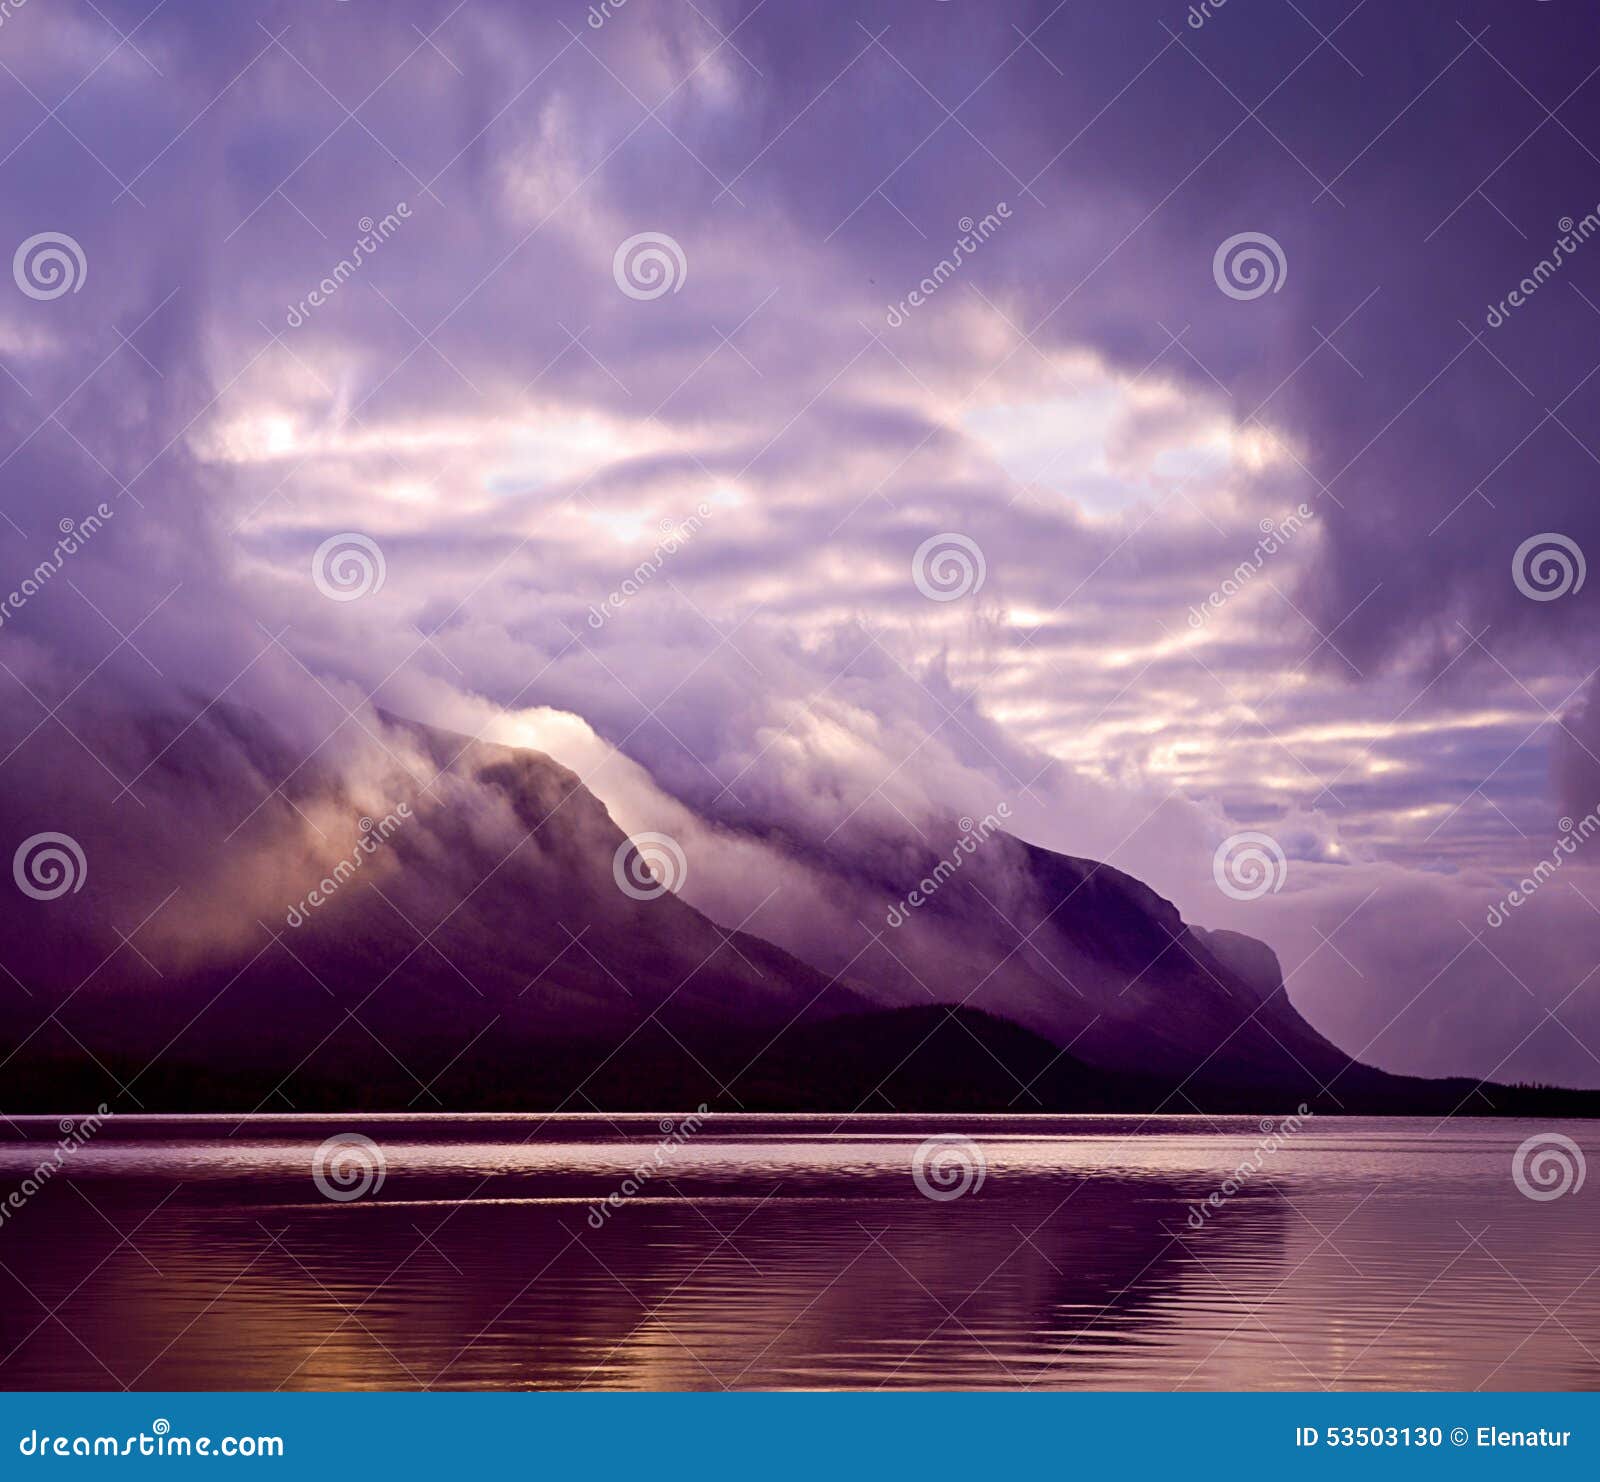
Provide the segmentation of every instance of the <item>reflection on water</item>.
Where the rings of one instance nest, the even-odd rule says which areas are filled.
[[[1600,1283],[1596,1277],[1599,1186],[1541,1203],[1522,1196],[1511,1179],[1512,1150],[1538,1128],[1522,1123],[1349,1120],[1306,1125],[1205,1220],[1191,1214],[1262,1142],[1249,1119],[716,1117],[655,1164],[662,1135],[655,1118],[116,1119],[0,1225],[0,1386],[15,1389],[962,1387],[1573,1389],[1600,1387]],[[345,1203],[322,1196],[312,1178],[313,1155],[325,1137],[354,1129],[373,1137],[385,1162],[383,1185]],[[925,1198],[911,1172],[916,1148],[933,1133],[965,1133],[982,1152],[984,1179],[958,1198]],[[31,1141],[0,1142],[0,1196],[54,1152],[54,1120],[19,1119]],[[643,1165],[650,1173],[606,1217],[590,1213]],[[1598,1152],[1587,1123],[1559,1129]]]

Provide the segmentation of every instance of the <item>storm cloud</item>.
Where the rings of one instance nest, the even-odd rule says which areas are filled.
[[[379,710],[549,751],[584,774],[626,827],[668,827],[692,843],[694,903],[815,958],[848,922],[821,865],[1008,801],[1023,837],[1139,875],[1197,921],[1255,933],[1279,950],[1296,1004],[1346,1049],[1394,1069],[1599,1082],[1598,887],[1582,851],[1503,929],[1485,915],[1600,799],[1600,747],[1589,701],[1593,590],[1574,563],[1597,551],[1594,328],[1600,321],[1600,48],[1574,7],[1325,3],[1185,7],[633,0],[627,4],[280,3],[215,6],[66,3],[10,7],[0,28],[5,251],[46,233],[70,239],[67,288],[21,259],[0,304],[0,587],[16,595],[0,627],[3,781],[50,829],[53,799],[85,790],[133,831],[163,828],[182,802],[141,788],[118,728],[225,700],[254,708],[318,762],[381,775]],[[1212,851],[1239,830],[1269,832],[1288,861],[1282,892],[1243,904],[1217,890]],[[1516,553],[1542,535],[1562,537],[1547,580]],[[64,557],[58,543],[102,505],[115,513]],[[212,828],[260,805],[242,779]],[[1218,251],[1248,233],[1254,263]]]

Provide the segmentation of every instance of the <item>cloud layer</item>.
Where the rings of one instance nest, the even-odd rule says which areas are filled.
[[[0,27],[7,251],[44,231],[70,236],[87,266],[75,291],[0,294],[0,587],[54,562],[61,521],[115,511],[0,627],[6,785],[46,796],[77,775],[109,789],[134,830],[153,807],[102,735],[114,714],[228,699],[257,706],[322,760],[376,707],[549,750],[591,777],[626,826],[677,829],[697,841],[696,904],[799,949],[815,934],[805,862],[1010,801],[1024,837],[1137,874],[1198,920],[1256,933],[1280,950],[1295,1000],[1320,1029],[1390,1068],[1600,1082],[1600,1002],[1591,983],[1600,887],[1580,852],[1502,929],[1484,915],[1600,798],[1588,659],[1592,587],[1537,601],[1512,578],[1518,546],[1549,531],[1592,553],[1600,254],[1582,226],[1600,200],[1600,52],[1575,14],[1464,3],[1399,17],[1365,4],[1218,10],[1197,28],[1177,6],[925,5],[664,5],[354,4],[146,10],[140,3],[19,8]],[[1215,888],[1213,849],[1240,829],[1269,831],[1289,859],[1282,893],[1238,903]],[[1217,248],[1241,232],[1271,238],[1263,293],[1217,266]],[[344,574],[378,588],[347,602],[319,549],[351,533],[377,550]],[[641,233],[671,239],[652,267],[616,255]]]

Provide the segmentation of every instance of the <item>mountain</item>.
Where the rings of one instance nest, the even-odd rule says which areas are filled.
[[[52,791],[0,796],[0,839],[66,834],[82,854],[76,890],[18,867],[0,902],[0,1063],[10,1111],[108,1102],[116,1109],[508,1108],[585,1110],[694,1105],[831,1110],[1132,1110],[1449,1108],[1471,1096],[1473,1083],[1414,1083],[1357,1065],[1308,1026],[1289,1003],[1273,953],[1248,937],[1189,926],[1171,904],[1123,872],[993,833],[906,920],[854,954],[848,972],[719,925],[653,880],[601,801],[553,759],[385,717],[349,718],[335,741],[296,742],[245,711],[212,704],[191,715],[110,719],[89,742],[126,789],[85,774]],[[859,903],[898,896],[936,862],[924,847],[888,843],[870,860],[838,860],[833,887]]]
[[[214,706],[193,722],[169,718],[102,738],[118,776],[138,776],[138,803],[66,791],[48,802],[10,794],[0,801],[0,827],[11,840],[50,830],[74,838],[87,862],[82,890],[42,902],[10,888],[3,895],[4,968],[12,991],[0,1013],[0,1075],[46,1105],[62,1081],[116,1084],[152,1106],[221,1096],[230,1107],[289,1109],[327,1083],[434,1107],[434,1080],[449,1071],[457,1097],[473,1096],[473,1074],[512,1079],[557,1043],[614,1046],[651,1025],[653,1053],[693,1072],[697,1053],[722,1042],[730,1025],[763,1034],[864,1007],[858,996],[763,940],[719,927],[670,892],[639,900],[618,886],[615,870],[637,866],[623,833],[576,776],[547,757],[391,721],[381,731],[388,782],[402,776],[406,793],[369,802],[355,795],[344,768],[303,753],[244,714]]]
[[[938,887],[881,932],[878,943],[852,965],[864,994],[883,1006],[959,1002],[1026,1027],[1091,1064],[1130,1074],[1277,1090],[1325,1082],[1350,1071],[1350,1059],[1306,1024],[1282,990],[1282,973],[1269,947],[1236,933],[1204,931],[1185,922],[1174,905],[1128,874],[1100,862],[1054,853],[997,830],[964,852],[955,841],[976,836],[952,822],[928,832],[948,845],[938,849],[902,844],[893,860],[849,877],[849,891],[865,897],[905,897],[925,879]],[[939,876],[939,860],[961,862]]]

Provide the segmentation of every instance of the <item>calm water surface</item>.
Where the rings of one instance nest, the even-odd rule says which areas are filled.
[[[659,1117],[362,1117],[344,1118],[114,1118],[0,1226],[0,1386],[13,1389],[1027,1387],[1600,1389],[1600,1177],[1568,1196],[1535,1202],[1512,1182],[1513,1151],[1532,1134],[1559,1131],[1596,1156],[1600,1133],[1592,1124],[1365,1119],[1311,1120],[1203,1221],[1192,1214],[1263,1142],[1252,1118],[714,1117],[681,1145],[665,1145]],[[350,1201],[325,1198],[311,1175],[319,1144],[350,1130],[370,1135],[383,1155],[383,1184]],[[984,1176],[927,1185],[946,1199],[925,1197],[912,1173],[918,1147],[930,1136],[961,1134],[977,1143]],[[57,1149],[55,1119],[19,1118],[0,1147],[0,1198]],[[636,1194],[622,1189],[639,1165],[651,1169]],[[615,1192],[622,1207],[590,1217]]]

